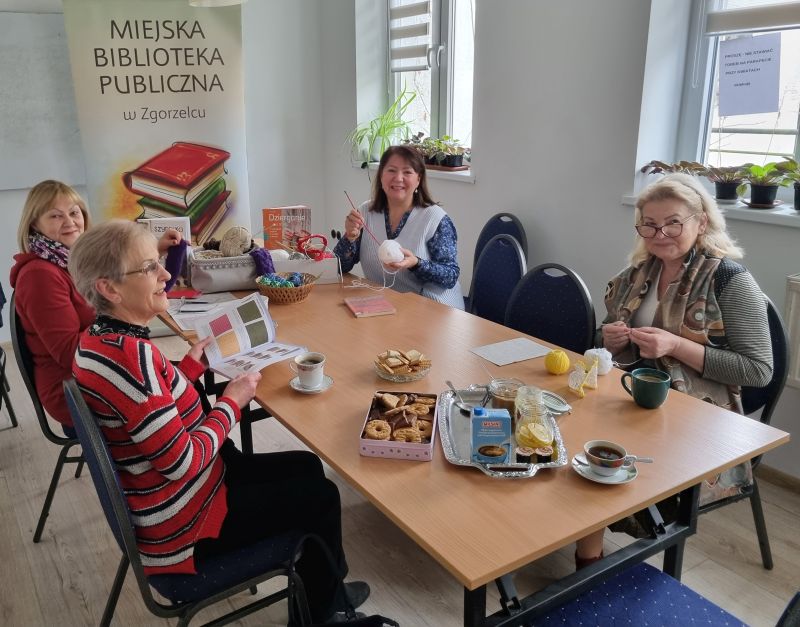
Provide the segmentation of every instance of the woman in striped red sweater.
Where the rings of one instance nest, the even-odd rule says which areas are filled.
[[[204,557],[252,544],[283,531],[299,529],[321,535],[340,565],[340,573],[331,573],[321,552],[309,544],[297,566],[306,586],[314,621],[328,620],[334,612],[345,610],[334,602],[336,586],[347,570],[341,543],[340,499],[337,487],[324,476],[321,461],[311,452],[300,451],[250,455],[241,454],[227,437],[240,418],[240,408],[252,400],[261,374],[245,374],[231,381],[208,414],[203,413],[198,393],[192,384],[204,371],[202,353],[206,342],[197,343],[175,368],[148,339],[148,322],[168,308],[164,286],[170,275],[160,264],[155,238],[138,224],[112,220],[85,234],[72,249],[68,267],[79,292],[94,306],[99,316],[80,339],[72,371],[90,408],[100,418],[130,509],[146,574],[193,573]],[[364,582],[346,584],[351,603],[358,606],[369,593]]]

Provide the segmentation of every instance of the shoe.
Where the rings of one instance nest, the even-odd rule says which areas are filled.
[[[368,598],[371,591],[369,585],[363,581],[344,582],[345,593],[349,602],[353,609],[360,607]]]
[[[580,570],[598,561],[604,557],[604,553],[602,550],[599,556],[586,558],[578,556],[577,550],[574,557],[575,557],[576,570]]]
[[[328,618],[325,624],[341,623],[345,623],[356,620],[366,618],[366,614],[361,612],[353,612],[349,614],[345,612],[335,612],[332,616]]]

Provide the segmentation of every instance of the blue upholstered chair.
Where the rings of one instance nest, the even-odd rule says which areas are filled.
[[[529,624],[538,627],[562,627],[566,625],[598,626],[617,625],[685,625],[744,626],[745,624],[724,610],[660,570],[645,563],[640,563],[583,593],[578,597],[532,620]]]
[[[593,345],[595,329],[595,313],[589,292],[583,280],[572,269],[553,263],[539,265],[530,271],[522,278],[509,300],[504,325],[581,354]]]
[[[773,376],[768,385],[762,388],[742,387],[742,403],[745,415],[750,415],[761,409],[759,420],[765,424],[769,424],[772,414],[783,391],[788,372],[789,358],[789,344],[786,330],[780,315],[771,300],[765,296],[767,304],[767,312],[773,356]],[[764,568],[770,571],[774,566],[756,477],[754,475],[752,485],[743,489],[742,493],[702,506],[697,510],[700,514],[717,509],[722,506],[748,498],[751,506]],[[761,455],[750,461],[754,471],[761,461]]]
[[[79,478],[83,467],[83,458],[81,454],[73,455],[69,454],[72,447],[80,445],[73,430],[67,427],[62,427],[64,435],[57,434],[52,428],[39,398],[34,381],[34,370],[33,357],[27,345],[25,333],[15,307],[15,295],[12,294],[10,306],[10,324],[13,348],[15,356],[22,378],[31,400],[41,430],[46,439],[59,446],[60,450],[50,483],[33,538],[35,544],[40,541],[64,464],[78,464],[74,476]]]
[[[479,258],[483,250],[492,238],[497,235],[504,234],[515,237],[520,246],[523,253],[523,259],[527,258],[528,252],[528,246],[527,239],[524,228],[518,218],[512,214],[508,213],[498,213],[490,218],[483,227],[478,237],[475,248],[473,262],[473,274],[478,263]],[[469,293],[465,298],[465,309],[470,312],[473,293],[471,288]]]
[[[500,324],[504,322],[508,302],[512,292],[526,271],[525,254],[515,237],[509,235],[501,234],[493,237],[485,246],[475,266],[470,290],[471,294],[470,309],[471,313]]]
[[[71,379],[64,382],[64,391],[77,434],[106,518],[122,551],[122,555],[101,622],[105,626],[111,623],[116,604],[129,567],[133,570],[139,589],[147,607],[153,614],[164,618],[178,617],[178,626],[187,625],[193,616],[203,608],[243,591],[252,590],[259,583],[276,576],[287,576],[286,587],[216,619],[213,624],[226,624],[283,599],[288,599],[289,619],[297,626],[307,625],[310,620],[303,584],[293,565],[299,542],[306,534],[299,530],[276,536],[245,548],[205,560],[197,566],[197,575],[178,574],[146,576],[143,570],[127,503],[105,440],[75,381]],[[152,587],[170,603],[164,603],[153,598]]]

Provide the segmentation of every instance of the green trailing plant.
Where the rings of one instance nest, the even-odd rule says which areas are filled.
[[[384,113],[365,123],[359,125],[349,133],[346,140],[351,146],[351,154],[357,159],[362,159],[362,168],[367,168],[373,152],[377,150],[379,158],[397,139],[402,140],[408,138],[410,131],[409,125],[404,119],[404,115],[408,107],[415,99],[417,94],[404,88],[394,101]]]
[[[762,166],[754,164],[745,164],[742,168],[743,180],[746,181],[737,187],[737,194],[742,195],[745,193],[747,185],[766,186],[788,186],[791,181],[775,162],[771,162]]]
[[[693,175],[703,175],[706,168],[700,163],[692,161],[681,161],[674,163],[670,163],[656,160],[652,160],[640,169],[641,173],[650,174],[673,173],[678,172]]]
[[[743,166],[726,166],[722,167],[708,166],[704,166],[704,171],[701,173],[712,182],[715,183],[738,183],[743,180],[744,177]]]

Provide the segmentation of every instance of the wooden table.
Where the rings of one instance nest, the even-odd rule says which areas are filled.
[[[697,484],[705,477],[787,442],[789,434],[673,391],[660,409],[644,410],[635,405],[619,383],[619,370],[600,378],[599,388],[580,400],[566,388],[566,376],[547,375],[541,358],[501,367],[485,362],[495,377],[515,377],[561,394],[573,407],[573,413],[557,419],[570,458],[591,438],[617,441],[635,454],[655,457],[655,464],[639,465],[639,478],[625,485],[609,486],[585,481],[568,466],[542,471],[528,480],[491,479],[475,469],[448,464],[438,442],[431,463],[360,457],[358,437],[375,389],[440,393],[449,378],[459,387],[488,380],[480,360],[469,348],[519,337],[521,333],[418,296],[386,290],[382,294],[396,305],[396,315],[356,319],[343,304],[343,297],[366,293],[336,285],[316,286],[305,303],[270,307],[280,341],[302,344],[327,356],[325,372],[335,380],[332,388],[318,395],[301,395],[287,385],[293,374],[286,362],[266,368],[255,399],[450,572],[465,588],[465,625],[516,623],[502,612],[485,618],[485,585],[618,519],[678,492],[685,491],[680,523],[657,539],[637,542],[526,601],[517,601],[511,588],[500,588],[512,612],[523,608],[538,612],[579,593],[600,577],[607,577],[635,562],[668,548],[664,569],[679,577],[684,539],[695,530]],[[374,356],[387,348],[418,349],[434,362],[426,379],[410,384],[393,384],[378,378],[373,369]]]

